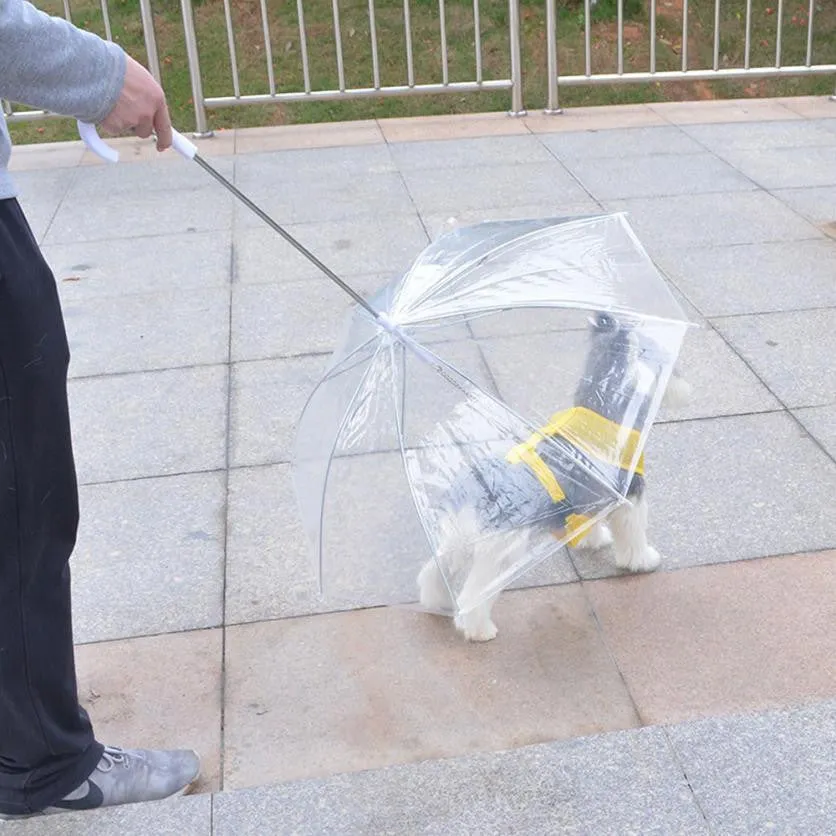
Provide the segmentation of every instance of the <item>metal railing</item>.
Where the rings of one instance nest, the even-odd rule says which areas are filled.
[[[647,70],[625,70],[624,50],[625,38],[624,0],[617,0],[617,20],[616,67],[614,72],[594,72],[592,68],[592,41],[591,28],[593,0],[584,0],[584,73],[560,75],[557,51],[559,35],[557,0],[546,0],[548,81],[547,113],[560,114],[558,94],[560,86],[567,87],[672,81],[707,81],[725,79],[755,79],[836,74],[836,63],[813,63],[813,43],[816,0],[808,0],[806,54],[804,64],[783,65],[782,60],[782,41],[785,27],[784,0],[776,0],[777,9],[772,9],[776,21],[774,65],[751,67],[753,20],[752,0],[745,0],[745,40],[742,67],[721,67],[721,12],[727,0],[714,0],[713,61],[710,67],[694,66],[689,53],[689,0],[682,0],[681,39],[681,66],[677,69],[659,70],[657,63],[657,0],[648,0],[649,32],[649,59]],[[735,6],[743,6],[739,0]]]
[[[249,73],[243,77],[236,39],[237,0],[223,0],[223,24],[231,90],[224,95],[205,95],[206,79],[200,69],[200,37],[210,33],[196,27],[192,0],[179,0],[184,37],[177,48],[184,49],[191,81],[196,134],[210,134],[206,110],[238,106],[507,90],[511,115],[524,115],[520,0],[472,0],[472,10],[459,0],[434,0],[428,11],[426,0],[362,0],[360,6],[340,0],[298,0],[268,7],[268,0],[258,0],[258,28],[263,42],[264,75],[253,91],[252,53],[242,57]],[[836,73],[836,63],[815,63],[816,0],[797,0],[807,5],[806,50],[797,33],[793,36],[794,63],[784,64],[787,0],[775,0],[774,59],[764,63],[763,40],[755,46],[757,61],[753,62],[753,0],[713,0],[713,49],[710,56],[695,60],[689,23],[696,11],[711,14],[711,0],[681,0],[679,53],[674,67],[668,50],[661,59],[658,48],[671,24],[671,8],[665,9],[664,30],[659,25],[658,0],[641,0],[642,37],[646,39],[647,65],[637,69],[634,57],[625,60],[626,27],[625,0],[616,0],[615,42],[608,51],[608,40],[594,30],[596,0],[578,0],[583,13],[582,36],[572,32],[572,43],[562,40],[557,0],[544,0],[546,24],[547,113],[560,113],[559,88],[635,83],[814,76]],[[496,3],[507,3],[507,22],[501,22],[500,36],[507,43],[499,78],[488,77],[485,47],[487,14],[498,20]],[[732,67],[721,53],[724,19],[731,9],[738,10],[745,32],[741,59]],[[160,63],[151,0],[138,0],[148,68],[161,82]],[[288,79],[289,60],[275,49],[278,29],[286,35],[290,24],[298,47],[296,82]],[[10,122],[36,120],[52,115],[41,111],[15,109],[5,100],[1,104]],[[381,52],[395,45],[402,62],[401,77],[382,79],[392,75],[392,63],[384,67]],[[471,54],[462,80],[461,29],[466,11]],[[581,71],[560,75],[558,46],[575,61]],[[367,54],[345,48],[355,33],[351,24],[357,24],[368,47]],[[101,0],[101,28],[108,39],[113,38],[108,0]],[[441,60],[430,73],[425,57],[430,47]],[[73,19],[70,0],[58,0],[68,21]],[[363,75],[368,83],[350,85],[348,78]],[[216,71],[210,73],[210,86],[222,86]],[[306,22],[306,13],[320,15],[313,25]],[[451,37],[459,37],[458,50],[450,50]],[[333,46],[329,56],[323,49],[323,39]],[[496,45],[493,41],[492,67],[497,65]],[[429,43],[429,22],[437,34]],[[430,74],[430,80],[418,82],[418,76]],[[702,39],[703,55],[708,46]]]
[[[317,89],[311,83],[311,62],[303,0],[296,0],[296,25],[298,29],[303,83],[301,89],[279,91],[276,85],[270,20],[265,0],[259,0],[268,88],[263,92],[242,94],[230,0],[224,0],[225,23],[233,95],[204,97],[199,58],[199,44],[192,11],[192,0],[181,0],[182,11],[195,109],[197,133],[208,132],[207,109],[253,104],[312,101],[345,100],[378,97],[460,93],[507,89],[511,94],[510,111],[512,115],[523,115],[521,42],[519,0],[508,0],[509,78],[484,79],[480,0],[473,0],[473,18],[474,46],[473,60],[474,78],[466,80],[450,81],[446,0],[438,0],[439,49],[441,60],[441,79],[435,82],[417,84],[411,0],[403,0],[402,26],[407,75],[400,84],[382,84],[379,51],[378,24],[375,0],[368,0],[368,22],[370,43],[372,84],[368,86],[349,86],[346,80],[341,12],[338,0],[331,0],[331,20],[335,49],[336,87]]]

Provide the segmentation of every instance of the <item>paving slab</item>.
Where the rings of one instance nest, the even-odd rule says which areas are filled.
[[[836,241],[822,240],[745,244],[722,247],[703,247],[672,251],[657,251],[654,256],[657,263],[703,314],[709,317],[759,313],[832,306],[836,305],[836,284],[834,280],[833,261],[836,256]]]
[[[136,294],[129,297],[106,297],[72,300],[64,293],[63,310],[72,359],[70,373],[71,377],[81,377],[223,363],[229,355],[229,289],[223,287],[202,290],[174,291],[151,294]]]
[[[383,215],[364,219],[288,226],[288,231],[325,264],[343,278],[379,276],[381,286],[405,271],[429,242],[417,212],[403,215]],[[235,283],[276,283],[321,278],[323,274],[303,256],[299,254],[272,230],[264,225],[258,228],[247,228],[237,231],[235,238]]]
[[[559,132],[571,132],[637,128],[648,126],[664,126],[668,124],[665,118],[652,110],[649,106],[643,104],[612,105],[606,108],[596,107],[575,107],[567,109],[558,114],[532,113],[522,120],[526,129],[535,134],[547,134]]]
[[[389,836],[406,833],[458,836],[513,833],[522,836],[549,833],[574,834],[705,834],[709,832],[662,730],[643,729],[591,737],[583,740],[525,747],[514,751],[422,763],[275,787],[224,793],[215,797],[213,822],[216,836],[244,836],[264,833],[310,835],[323,833],[358,836],[371,833]]]
[[[302,529],[289,464],[255,468],[240,468],[230,471],[229,483],[228,536],[226,566],[225,607],[227,625],[327,611],[329,602],[319,595],[313,550]]]
[[[232,298],[232,339],[231,354],[233,361],[254,360],[319,353],[331,353],[341,338],[347,318],[356,303],[341,289],[326,278],[309,278],[300,281],[266,284],[234,284]],[[364,296],[373,295],[385,282],[382,276],[375,274],[352,278],[351,286]]]
[[[390,143],[389,148],[395,165],[402,171],[455,169],[465,167],[521,164],[550,163],[554,158],[538,137],[530,136],[500,136],[463,139]]]
[[[239,129],[235,131],[235,148],[238,154],[284,149],[339,147],[383,143],[383,136],[376,120],[360,120],[351,122],[301,124],[265,127]]]
[[[822,226],[831,236],[836,222],[836,185],[815,188],[785,189],[773,190],[773,194],[789,207],[815,224]]]
[[[825,450],[831,456],[836,460],[836,405],[830,406],[799,409],[793,410],[793,414],[810,434]]]
[[[244,191],[264,184],[265,178],[277,186],[299,186],[306,182],[327,180],[344,183],[354,182],[373,175],[395,173],[396,167],[387,144],[379,143],[371,145],[345,145],[336,147],[275,150],[264,153],[250,153],[237,156],[235,169],[236,185]]]
[[[640,197],[747,191],[756,189],[756,185],[725,162],[707,152],[677,155],[661,155],[576,159],[565,160],[565,165],[569,170],[596,199],[604,201]]]
[[[290,460],[297,425],[305,405],[325,369],[327,357],[315,356],[237,363],[232,366],[230,449],[230,464],[235,467],[268,464]]]
[[[77,646],[76,658],[80,703],[89,713],[98,737],[107,744],[131,748],[194,748],[200,755],[203,768],[196,792],[214,791],[220,787],[222,641],[221,630],[205,630]]]
[[[583,584],[644,724],[674,723],[694,718],[788,706],[807,701],[836,697],[836,678],[831,660],[836,656],[836,635],[830,627],[836,617],[836,552],[823,552],[661,573],[589,582]]]
[[[74,243],[82,241],[96,241],[154,235],[167,235],[180,233],[212,231],[226,232],[231,226],[233,198],[218,186],[211,184],[204,188],[164,193],[143,190],[120,192],[110,195],[107,200],[95,200],[84,194],[69,195],[63,200],[43,240],[45,244]],[[125,168],[128,172],[140,166]]]
[[[831,700],[807,706],[753,716],[714,718],[674,727],[668,730],[670,742],[688,776],[688,782],[714,833],[825,833],[830,831],[836,818],[836,764],[832,755],[836,748],[836,701]]]
[[[836,465],[792,418],[783,412],[668,423],[654,427],[646,449],[647,491],[649,510],[649,538],[662,555],[662,571],[776,555],[831,548],[836,541],[836,516],[826,499],[836,486]],[[601,577],[615,574],[609,549],[596,553],[583,552],[574,555],[574,564],[582,577]]]
[[[641,198],[619,201],[607,201],[606,208],[610,211],[626,211],[632,226],[645,246],[654,253],[662,244],[665,249],[798,240],[822,237],[822,233],[771,195],[761,191]]]
[[[123,805],[96,811],[73,812],[16,822],[4,822],[3,829],[4,836],[124,836],[128,834],[153,834],[157,836],[212,836],[212,795],[202,794],[197,796],[167,800],[155,803]]]
[[[72,560],[74,625],[75,641],[82,643],[219,626],[223,619],[223,604],[226,477],[223,471],[81,487],[80,494],[81,518],[78,539]]]
[[[436,140],[475,137],[527,134],[529,130],[527,120],[511,117],[504,113],[461,114],[457,119],[451,119],[445,116],[432,116],[379,119],[378,124],[385,140],[390,143],[431,139]]]
[[[8,166],[8,170],[14,173],[25,171],[61,168],[71,168],[78,165],[85,152],[85,147],[81,141],[61,142],[42,143],[13,146]]]
[[[210,187],[214,189],[220,188],[205,170],[192,162],[188,162],[176,153],[159,154],[152,145],[154,156],[138,165],[114,165],[86,166],[77,172],[68,193],[68,199],[83,199],[92,204],[110,202],[115,195],[126,195],[144,193],[161,195],[166,193],[189,191]],[[212,158],[211,164],[221,175],[229,179],[233,179],[236,161],[233,157]]]
[[[541,142],[563,161],[669,155],[677,156],[704,152],[703,146],[690,137],[679,127],[667,125],[648,127],[625,128],[620,130],[600,130],[544,135],[540,137]]]
[[[221,469],[226,465],[227,378],[228,372],[224,365],[72,380],[69,386],[69,394],[75,456],[80,484]]]
[[[836,185],[836,142],[828,146],[810,146],[799,150],[793,147],[771,148],[733,148],[720,152],[723,158],[742,173],[762,187],[768,189],[828,186]]]
[[[413,212],[415,207],[400,175],[396,173],[369,174],[350,179],[328,178],[326,174],[312,175],[288,185],[271,179],[270,172],[266,172],[249,186],[238,186],[264,211],[280,224],[294,224],[363,219],[386,215],[407,215]],[[264,227],[264,222],[249,209],[240,204],[235,207],[235,228]]]
[[[771,390],[789,407],[799,407],[824,405],[836,402],[836,380],[833,375],[833,358],[836,351],[836,309],[830,308],[821,310],[797,311],[714,319],[714,324],[736,350],[742,355]]]
[[[18,200],[26,216],[35,238],[41,243],[68,190],[76,175],[74,169],[47,169],[13,173],[13,180],[18,193]]]
[[[832,96],[801,96],[778,99],[777,103],[804,118],[813,119],[831,119],[836,118],[836,110]]]
[[[797,156],[803,158],[807,147],[835,145],[834,133],[829,131],[825,125],[811,121],[794,119],[783,122],[779,121],[772,121],[760,123],[738,123],[695,125],[684,125],[682,131],[702,146],[722,155],[725,151],[741,149],[761,149],[784,148],[796,149]]]
[[[476,647],[455,636],[448,619],[391,609],[369,610],[228,627],[226,641],[225,788],[231,789],[483,751],[495,751],[527,744],[634,726],[637,721],[628,696],[604,646],[581,591],[574,584],[550,589],[512,592],[500,599],[496,612],[503,640]]]
[[[118,239],[99,242],[46,246],[41,249],[54,273],[64,304],[106,297],[124,297],[139,293],[197,290],[228,286],[230,279],[231,231]],[[122,302],[129,309],[129,302]]]
[[[654,102],[647,105],[650,110],[659,115],[672,124],[680,125],[708,123],[757,122],[768,121],[784,121],[794,118],[801,118],[801,113],[793,110],[782,100],[774,99],[719,99],[704,101],[666,102]]]
[[[562,214],[562,205],[576,205],[589,201],[589,196],[557,160],[549,163],[458,167],[453,178],[448,170],[405,170],[402,176],[421,215],[457,215],[463,211],[479,209],[503,209],[519,205],[540,205],[540,214]]]

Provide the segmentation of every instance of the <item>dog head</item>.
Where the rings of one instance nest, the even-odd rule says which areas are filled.
[[[617,423],[638,426],[644,423],[657,380],[662,372],[664,361],[660,347],[638,329],[634,320],[612,312],[598,312],[589,319],[589,345],[585,367],[576,391],[576,405],[586,407]]]

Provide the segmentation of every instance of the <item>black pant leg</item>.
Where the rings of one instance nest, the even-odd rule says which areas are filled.
[[[74,548],[78,521],[78,497],[69,421],[66,382],[69,352],[56,285],[16,200],[1,200],[0,205],[0,813],[34,812],[56,801],[81,783],[98,763],[102,749],[95,740],[89,718],[78,703],[71,621],[69,558]]]

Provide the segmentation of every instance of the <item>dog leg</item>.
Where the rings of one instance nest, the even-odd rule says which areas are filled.
[[[460,607],[468,610],[455,618],[455,625],[468,641],[479,642],[489,641],[496,637],[497,629],[491,617],[493,607],[499,597],[499,593],[471,608],[472,601],[479,598],[486,587],[493,582],[500,572],[508,557],[522,553],[526,549],[529,536],[528,531],[522,529],[503,536],[490,538],[477,544],[474,550],[472,566],[458,599]]]
[[[660,554],[648,544],[646,535],[648,518],[646,498],[642,492],[632,497],[628,503],[624,503],[613,511],[608,519],[614,542],[615,564],[618,568],[623,568],[635,572],[651,571],[658,567],[660,560]]]
[[[436,612],[445,612],[449,613],[452,609],[452,599],[439,567],[435,559],[431,558],[423,567],[418,576],[419,598],[420,603],[425,609]]]
[[[578,550],[598,550],[610,546],[613,542],[613,537],[607,525],[603,522],[599,522],[592,527],[587,534],[575,547]]]

